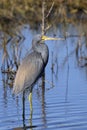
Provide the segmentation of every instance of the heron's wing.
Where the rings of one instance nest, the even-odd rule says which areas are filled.
[[[13,89],[13,92],[17,94],[25,89],[25,88],[30,87],[31,87],[32,84],[35,83],[36,80],[38,79],[44,68],[44,65],[41,55],[35,52],[34,52],[30,54],[25,58],[24,59],[21,65],[20,65],[18,70],[16,76]]]

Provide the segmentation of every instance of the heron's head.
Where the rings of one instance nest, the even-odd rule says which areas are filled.
[[[44,43],[44,41],[49,40],[58,40],[58,38],[49,37],[44,35],[37,34],[33,39],[32,44],[35,45],[38,43]]]
[[[32,43],[32,44],[36,45],[34,44],[39,43],[42,41],[42,36],[39,34],[38,34],[34,36]]]

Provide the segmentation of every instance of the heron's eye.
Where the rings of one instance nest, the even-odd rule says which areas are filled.
[[[38,44],[39,44],[43,41],[42,40],[43,39],[38,40]]]

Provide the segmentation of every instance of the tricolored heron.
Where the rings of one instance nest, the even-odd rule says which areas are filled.
[[[34,83],[38,80],[39,76],[40,78],[47,64],[49,56],[49,51],[48,46],[43,42],[46,40],[57,40],[56,38],[46,37],[48,36],[44,36],[37,34],[39,35],[36,35],[32,41],[32,48],[30,52],[23,60],[18,69],[15,79],[14,83],[13,92],[15,94],[17,94],[24,91],[27,88],[29,88],[30,93],[29,95],[29,99],[31,103],[32,97],[32,91]],[[31,106],[30,107],[31,109]]]

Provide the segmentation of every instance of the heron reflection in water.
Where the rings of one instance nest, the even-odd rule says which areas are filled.
[[[46,40],[58,40],[57,38],[53,38],[49,37],[42,35],[44,36],[37,34],[39,35],[36,35],[32,41],[32,48],[30,52],[23,60],[21,64],[18,69],[15,79],[14,83],[13,92],[15,94],[20,94],[18,93],[23,92],[28,88],[30,92],[29,97],[30,105],[30,109],[32,112],[32,92],[34,84],[41,76],[44,71],[45,68],[47,64],[49,56],[49,51],[48,46],[43,42]]]

